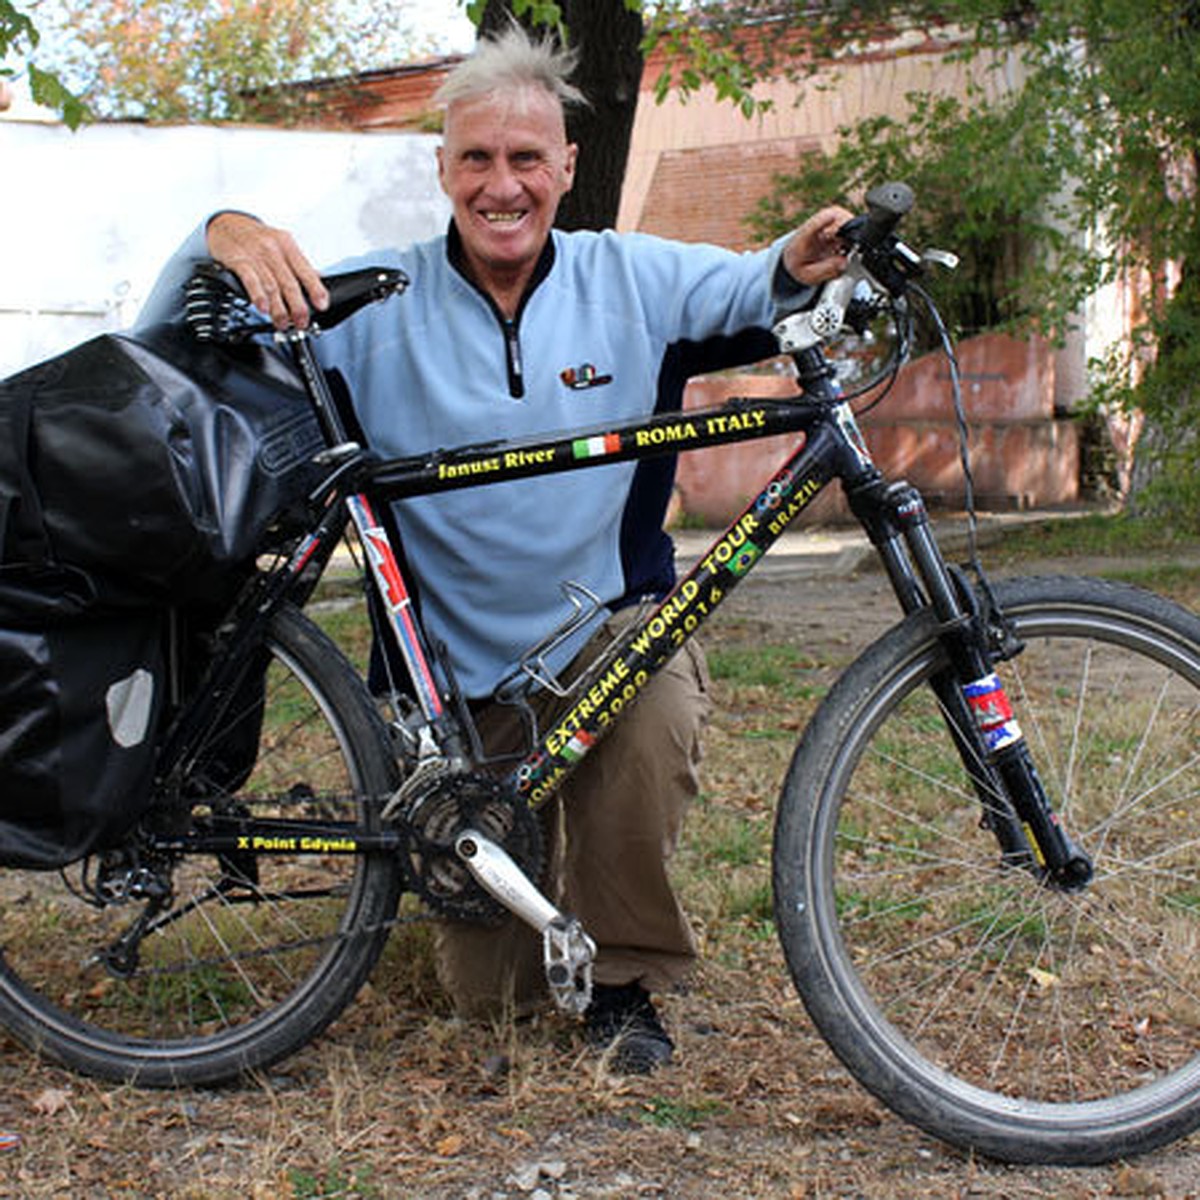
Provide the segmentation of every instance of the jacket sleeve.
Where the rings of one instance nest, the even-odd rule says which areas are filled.
[[[710,245],[683,243],[636,234],[629,235],[631,251],[630,260],[637,275],[648,322],[668,344],[683,339],[695,340],[730,334],[751,327],[769,328],[782,301],[792,310],[807,303],[813,290],[793,281],[782,266],[782,251],[786,237],[761,250],[741,253]]]
[[[162,323],[179,324],[184,318],[184,288],[196,264],[210,258],[206,240],[207,221],[194,230],[164,265],[137,317],[134,328],[143,328]]]

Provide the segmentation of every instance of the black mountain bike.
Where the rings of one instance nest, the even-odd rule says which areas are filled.
[[[889,314],[903,335],[924,292],[918,281],[926,263],[894,231],[913,198],[903,185],[884,185],[844,232],[850,266],[811,310],[782,317],[775,335],[795,364],[799,394],[525,440],[446,448],[419,459],[380,461],[348,438],[306,333],[284,337],[325,428],[327,480],[314,498],[312,522],[288,553],[260,567],[219,629],[206,675],[180,702],[160,743],[155,804],[125,845],[59,873],[1,871],[0,1022],[30,1047],[81,1072],[153,1086],[214,1084],[274,1062],[314,1039],[356,996],[396,922],[434,914],[484,921],[508,908],[543,933],[547,981],[560,1008],[579,1013],[588,1001],[593,945],[585,930],[538,892],[538,807],[828,482],[837,479],[888,573],[902,617],[837,680],[800,740],[780,796],[772,855],[777,928],[794,982],[820,1032],[857,1079],[898,1114],[945,1141],[1002,1159],[1077,1164],[1110,1160],[1160,1147],[1200,1125],[1200,621],[1178,606],[1128,586],[1082,578],[986,579],[975,560],[960,568],[943,560],[918,491],[875,468],[823,342]],[[565,698],[566,716],[532,736],[521,761],[487,762],[443,654],[425,638],[385,516],[396,499],[800,430],[805,440],[663,601],[652,603]],[[380,703],[337,647],[300,610],[350,522],[363,553],[365,587],[406,674]],[[214,267],[192,282],[193,325],[204,338],[241,338],[264,329],[230,278]],[[326,328],[405,287],[399,272],[368,271],[331,279]],[[561,629],[529,652],[520,672],[525,687],[560,687],[544,662]]]

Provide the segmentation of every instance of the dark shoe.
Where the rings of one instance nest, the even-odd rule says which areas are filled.
[[[645,989],[635,983],[624,985],[595,985],[591,1002],[585,1014],[586,1037],[590,1044],[607,1052],[610,1068],[619,1074],[647,1074],[672,1061],[674,1044],[660,1022],[657,1012]]]

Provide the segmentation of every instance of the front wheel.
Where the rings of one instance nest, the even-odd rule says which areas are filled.
[[[912,616],[864,652],[829,693],[794,756],[782,793],[775,832],[774,883],[778,927],[792,977],[816,1026],[856,1079],[899,1115],[949,1143],[1007,1161],[1080,1165],[1115,1160],[1162,1146],[1200,1126],[1200,621],[1184,609],[1134,588],[1089,579],[1025,579],[998,584],[997,595],[1026,649],[998,669],[1055,812],[1095,865],[1094,880],[1080,892],[1054,890],[1029,869],[1005,865],[929,681],[948,665],[930,613]]]
[[[142,860],[138,871],[89,860],[61,873],[0,870],[0,1023],[28,1046],[80,1072],[155,1086],[213,1084],[277,1061],[310,1041],[350,1003],[379,955],[398,902],[401,876],[392,855],[337,853],[317,843],[278,855],[238,852]],[[197,824],[255,816],[377,826],[380,804],[394,783],[386,736],[366,689],[334,645],[300,613],[286,608],[271,620],[264,649],[264,686],[232,705],[189,771],[184,793],[198,797],[191,817]]]

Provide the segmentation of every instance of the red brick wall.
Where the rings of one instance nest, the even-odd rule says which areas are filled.
[[[1053,352],[1045,343],[992,334],[967,340],[958,347],[965,410],[971,434],[971,452],[977,504],[983,509],[1001,510],[1068,504],[1078,499],[1078,441],[1075,423],[1055,417],[1053,409]],[[922,490],[930,507],[961,508],[965,493],[956,426],[944,358],[930,354],[907,366],[880,406],[862,419],[864,435],[878,466],[891,478],[908,480]],[[793,435],[688,452],[680,457],[675,511],[717,528],[729,522],[759,490],[802,437]],[[776,374],[710,376],[690,382],[685,397],[685,409],[714,406],[730,396],[782,396],[794,393],[791,381]],[[801,518],[807,525],[849,519],[839,486],[829,488]]]
[[[745,218],[760,200],[770,194],[775,175],[794,169],[798,159],[818,146],[815,138],[790,137],[764,141],[749,140],[735,144],[663,152],[658,158],[639,226],[642,231],[690,242],[708,242],[738,250],[749,248],[753,240]]]

